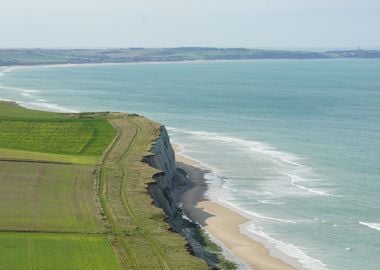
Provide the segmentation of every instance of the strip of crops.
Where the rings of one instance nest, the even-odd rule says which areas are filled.
[[[0,120],[0,148],[16,149],[21,150],[62,154],[99,156],[110,142],[114,132],[112,128],[105,119],[93,120],[83,120],[79,119],[74,121],[41,121],[37,120],[33,121],[5,120]]]

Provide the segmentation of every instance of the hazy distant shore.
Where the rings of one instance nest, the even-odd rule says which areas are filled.
[[[0,66],[40,65],[63,64],[87,64],[110,63],[143,62],[171,62],[188,61],[211,60],[248,60],[271,59],[326,59],[349,58],[380,58],[380,50],[343,50],[321,51],[293,50],[279,50],[243,48],[222,48],[200,47],[181,47],[177,48],[130,48],[108,49],[0,49]]]

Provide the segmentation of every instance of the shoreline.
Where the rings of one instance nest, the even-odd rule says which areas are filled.
[[[258,61],[262,62],[269,61],[316,61],[337,60],[341,60],[372,59],[380,59],[380,58],[312,58],[308,59],[290,58],[258,58],[256,59],[208,59],[186,60],[160,61],[138,61],[116,62],[107,62],[91,63],[93,62],[85,63],[66,63],[44,64],[33,64],[27,65],[23,64],[19,65],[0,65],[0,72],[7,71],[5,70],[12,69],[37,68],[43,68],[58,67],[56,68],[65,67],[69,67],[102,66],[113,66],[133,64],[163,64],[190,63],[202,63],[225,62],[253,62]]]
[[[232,260],[244,269],[267,270],[299,270],[304,269],[296,260],[288,262],[280,256],[273,256],[271,250],[267,248],[264,244],[248,236],[248,234],[242,232],[241,226],[251,220],[230,208],[220,203],[214,201],[210,201],[205,195],[208,188],[204,174],[210,172],[195,161],[185,156],[182,156],[177,145],[173,145],[176,156],[177,166],[185,171],[191,181],[192,187],[181,195],[181,202],[184,213],[192,220],[200,224],[204,230],[219,242],[221,242],[216,244],[222,244],[222,248]]]
[[[209,200],[204,196],[207,190],[208,186],[204,177],[205,173],[211,172],[206,166],[180,153],[181,149],[176,145],[172,143],[176,156],[176,161],[180,168],[190,175],[190,178],[192,187],[180,196],[184,212],[190,219],[198,223],[204,228],[206,233],[211,235],[211,238],[215,238],[217,243],[223,250],[226,256],[236,263],[241,266],[249,265],[249,268],[246,267],[242,269],[271,270],[303,270],[304,268],[294,259],[284,254],[279,255],[275,249],[276,257],[272,256],[272,250],[263,243],[248,236],[249,232],[242,232],[245,230],[240,227],[250,220],[237,210],[233,209],[227,205]],[[24,107],[28,108],[25,104],[21,104],[17,101],[13,101]],[[48,111],[55,111],[51,108],[44,108]],[[29,108],[31,109],[44,110],[40,108]],[[256,253],[259,256],[251,256]]]

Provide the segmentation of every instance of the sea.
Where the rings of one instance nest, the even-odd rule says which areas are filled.
[[[138,113],[160,122],[166,126],[173,142],[179,145],[182,154],[195,160],[211,170],[206,176],[209,186],[207,196],[249,217],[250,221],[240,227],[241,231],[266,245],[273,255],[299,263],[304,269],[317,270],[380,270],[380,59],[328,59],[317,60],[200,61],[196,62],[112,64],[108,65],[78,65],[5,68],[0,72],[0,99],[16,101],[25,106],[44,110],[81,112],[86,111],[124,111]]]

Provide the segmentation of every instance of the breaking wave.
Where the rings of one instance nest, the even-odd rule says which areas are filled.
[[[360,224],[375,230],[380,231],[380,223],[371,223],[359,221],[359,225]]]

